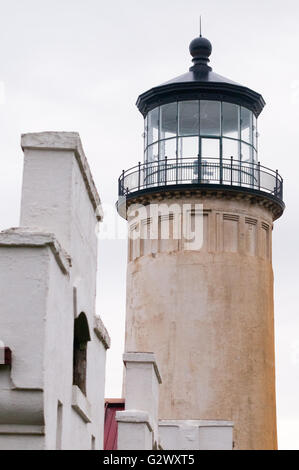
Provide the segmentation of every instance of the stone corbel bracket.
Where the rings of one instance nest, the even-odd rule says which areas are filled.
[[[111,342],[111,340],[107,330],[104,325],[104,324],[99,316],[95,316],[94,321],[94,331],[96,335],[99,340],[104,346],[106,350],[110,348]]]

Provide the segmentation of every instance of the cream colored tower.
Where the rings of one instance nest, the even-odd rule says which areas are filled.
[[[261,166],[257,159],[257,142],[256,119],[265,104],[261,95],[215,74],[208,65],[211,43],[201,36],[191,42],[190,49],[194,64],[188,73],[140,95],[137,104],[145,119],[145,162],[122,174],[119,183],[119,212],[129,220],[129,240],[127,282],[126,351],[151,351],[155,353],[162,377],[158,418],[180,420],[203,419],[233,420],[234,424],[234,447],[238,449],[273,449],[277,447],[276,427],[273,282],[271,243],[273,223],[283,212],[282,180],[278,173]],[[190,226],[196,231],[203,223],[203,244],[191,249],[184,230],[184,213],[189,216]],[[145,206],[130,218],[128,214],[136,203]],[[161,213],[152,210],[163,204]]]

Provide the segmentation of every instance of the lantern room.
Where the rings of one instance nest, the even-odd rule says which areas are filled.
[[[158,106],[148,112],[145,118],[144,147],[145,149],[144,162],[153,162],[167,158],[173,159],[192,158],[211,158],[233,158],[242,162],[257,162],[257,118],[250,109],[230,102],[221,101],[211,100],[194,100],[178,101]]]
[[[147,192],[176,191],[188,186],[188,190],[228,190],[254,193],[262,198],[266,197],[277,205],[275,218],[280,216],[284,208],[282,197],[283,181],[277,170],[272,170],[261,165],[258,154],[258,142],[257,119],[265,104],[264,99],[259,93],[215,73],[209,65],[212,46],[209,40],[200,36],[191,41],[189,48],[193,63],[188,72],[145,92],[138,97],[137,106],[144,118],[144,161],[124,172],[119,179],[119,196],[129,200]]]

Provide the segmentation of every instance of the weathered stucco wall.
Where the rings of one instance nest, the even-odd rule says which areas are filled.
[[[241,199],[225,199],[210,197],[205,199],[168,200],[169,204],[198,203],[203,205],[203,246],[201,250],[185,250],[185,240],[129,240],[129,255],[127,277],[126,351],[154,351],[164,380],[160,389],[159,419],[187,419],[228,420],[234,422],[234,435],[235,449],[276,449],[276,418],[273,309],[273,278],[271,260],[271,249],[272,215],[266,208]],[[129,230],[137,230],[141,216],[129,226]],[[141,225],[153,223],[148,214]],[[158,220],[160,239],[163,217]]]

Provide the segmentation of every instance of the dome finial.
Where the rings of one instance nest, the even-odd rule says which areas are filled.
[[[202,27],[201,14],[199,20],[200,31],[200,35],[198,36],[202,37]]]
[[[207,38],[202,37],[201,32],[201,18],[200,20],[200,36],[192,40],[190,44],[189,49],[190,53],[193,58],[192,60],[194,64],[190,69],[190,71],[198,69],[198,67],[203,66],[208,67],[211,71],[211,69],[208,65],[209,60],[212,50],[212,46],[210,42]]]

